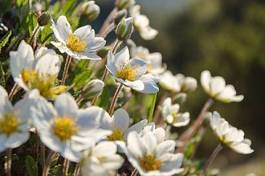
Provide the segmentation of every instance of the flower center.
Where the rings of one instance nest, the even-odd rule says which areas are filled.
[[[115,129],[113,130],[111,135],[107,136],[107,139],[111,141],[123,140],[123,132],[119,129]]]
[[[72,136],[76,134],[78,130],[77,126],[75,122],[72,118],[68,117],[57,117],[54,121],[53,128],[53,132],[61,141],[65,141],[71,139]]]
[[[156,159],[154,155],[145,155],[142,159],[141,157],[140,163],[141,167],[146,171],[159,170],[161,166],[161,161]]]
[[[83,52],[85,49],[87,45],[85,41],[82,40],[77,36],[73,34],[69,34],[69,35],[66,42],[67,47],[71,49],[72,51],[77,52]]]
[[[134,81],[136,78],[136,70],[134,69],[130,66],[125,66],[125,67],[117,72],[117,77],[122,79],[125,80]]]
[[[28,69],[24,69],[21,71],[21,75],[24,82],[28,87],[30,89],[37,89],[39,90],[41,95],[46,98],[49,99],[55,99],[57,96],[58,95],[66,91],[68,87],[64,86],[55,86],[56,80],[57,80],[56,75],[46,74],[39,74],[36,70]]]
[[[8,136],[18,131],[19,123],[19,121],[16,116],[12,113],[8,113],[6,114],[5,114],[3,118],[0,119],[0,133],[3,133],[7,135]]]

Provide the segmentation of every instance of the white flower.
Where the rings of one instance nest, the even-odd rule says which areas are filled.
[[[167,123],[171,124],[176,127],[187,126],[190,121],[190,114],[187,112],[183,113],[179,112],[180,107],[179,104],[172,104],[172,99],[170,98],[166,98],[163,103],[162,106],[162,114],[163,118],[167,121]]]
[[[120,155],[116,154],[117,150],[117,147],[114,142],[107,141],[103,141],[92,147],[87,151],[86,150],[85,154],[81,167],[81,171],[82,175],[105,176],[114,176],[117,169],[120,168],[124,160],[123,159]]]
[[[213,98],[222,102],[226,103],[235,102],[239,102],[243,100],[244,96],[242,95],[237,95],[236,97],[236,91],[233,85],[226,85],[225,80],[221,77],[220,76],[212,77],[209,71],[208,70],[201,72],[201,84],[206,93]]]
[[[155,38],[158,33],[159,32],[151,27],[150,28],[150,23],[148,17],[144,15],[140,14],[140,5],[135,5],[130,8],[130,14],[134,19],[134,25],[137,31],[138,30],[139,32],[141,37],[146,40],[150,40]]]
[[[219,138],[221,142],[225,144],[230,147],[230,148],[236,152],[243,154],[249,154],[253,152],[253,148],[252,150],[250,146],[251,145],[251,141],[248,139],[244,138],[244,132],[230,125],[226,120],[221,117],[219,113],[215,112],[210,116],[210,125],[211,127]]]
[[[0,152],[1,152],[9,148],[15,148],[21,145],[26,142],[29,138],[29,131],[30,127],[29,123],[30,117],[29,113],[30,101],[29,102],[27,98],[25,98],[17,102],[14,107],[12,105],[8,98],[8,95],[4,88],[0,86]]]
[[[160,85],[165,89],[171,91],[175,93],[180,92],[190,92],[194,91],[197,87],[197,83],[196,79],[195,79],[191,77],[185,77],[184,75],[180,74],[178,74],[174,76],[170,71],[167,71],[162,74],[161,75],[159,81],[160,79]]]
[[[10,65],[11,73],[15,82],[22,88],[27,91],[34,89],[39,89],[40,93],[45,97],[49,99],[54,99],[56,95],[67,90],[65,86],[55,86],[56,79],[59,72],[61,63],[59,57],[54,50],[48,49],[44,47],[39,48],[36,52],[35,56],[34,56],[32,47],[24,41],[22,40],[19,46],[17,51],[10,51]]]
[[[148,49],[140,46],[132,49],[132,57],[135,57],[143,59],[147,64],[147,72],[148,72],[155,75],[162,73],[165,69],[162,64],[162,57],[161,53],[158,52],[150,53]]]
[[[59,42],[52,42],[53,45],[59,49],[61,53],[66,53],[70,56],[76,59],[81,59],[100,60],[101,58],[97,55],[97,51],[104,47],[106,43],[106,42],[103,38],[99,37],[95,37],[95,32],[89,25],[83,26],[77,29],[73,32],[72,31],[71,27],[65,16],[60,16],[57,21],[56,23],[52,21],[52,28],[55,36],[58,41]]]
[[[146,64],[143,60],[136,58],[134,58],[130,59],[129,51],[127,47],[126,47],[121,50],[121,51],[114,55],[110,52],[108,53],[107,64],[106,66],[109,71],[114,77],[116,80],[124,85],[129,87],[137,91],[144,93],[155,93],[159,91],[159,89],[154,80],[153,76],[149,74],[146,74],[147,69],[147,65]]]
[[[129,127],[130,123],[130,119],[128,114],[124,109],[120,108],[115,111],[112,117],[108,116],[110,115],[105,115],[103,120],[102,118],[102,128],[107,129],[112,131],[112,134],[108,136],[107,137],[108,140],[113,141],[126,141],[127,137],[127,136],[131,131],[135,131],[139,133],[147,124],[147,120],[143,120]]]
[[[81,157],[81,151],[86,149],[94,145],[94,143],[103,138],[111,133],[110,131],[101,129],[99,128],[100,124],[100,119],[104,114],[104,110],[101,108],[93,106],[86,109],[79,109],[73,97],[69,93],[65,93],[58,96],[55,101],[55,106],[45,100],[45,99],[38,95],[32,96],[36,101],[34,106],[30,109],[32,109],[33,122],[43,143],[52,150],[60,153],[64,157],[71,161],[78,162]],[[33,92],[32,94],[38,94]]]
[[[184,170],[180,168],[183,160],[183,154],[177,153],[179,154],[174,154],[175,148],[175,141],[171,140],[164,140],[164,136],[159,136],[152,131],[147,131],[141,135],[136,132],[130,132],[127,141],[128,141],[126,153],[127,157],[130,162],[138,171],[142,176],[168,176],[172,175],[177,174]],[[158,128],[161,130],[164,130],[162,128]],[[165,130],[164,132],[163,134],[165,134]]]

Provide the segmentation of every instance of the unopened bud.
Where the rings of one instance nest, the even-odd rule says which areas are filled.
[[[194,91],[197,87],[197,83],[196,79],[195,79],[191,77],[186,77],[182,85],[182,91],[185,92],[190,92]]]
[[[187,94],[185,93],[180,93],[176,95],[175,100],[176,103],[181,104],[185,102],[187,98]]]
[[[81,10],[82,8],[82,11],[83,15],[87,16],[87,17],[90,22],[95,20],[98,16],[100,13],[100,8],[96,3],[95,5],[95,1],[89,1],[83,4]]]
[[[116,4],[115,2],[116,7],[120,10],[125,9],[127,9],[131,6],[135,4],[135,0],[116,0]]]
[[[123,18],[125,18],[127,15],[127,10],[123,10],[119,11],[114,20],[114,22],[115,26],[119,24]]]
[[[97,51],[97,55],[101,57],[101,58],[105,58],[110,50],[110,48],[108,47],[105,47],[101,48],[101,49]]]
[[[102,92],[104,87],[104,82],[98,79],[93,79],[95,80],[92,80],[83,88],[81,93],[83,97],[87,99],[91,98],[95,96],[99,96]]]
[[[47,12],[45,12],[41,14],[38,18],[38,23],[40,26],[44,26],[48,24],[49,24],[50,20],[50,18],[51,18],[49,13]]]
[[[122,41],[126,40],[130,38],[133,31],[133,18],[129,17],[131,18],[123,18],[119,24],[117,25],[116,29],[115,33],[116,31],[117,38],[121,41]]]

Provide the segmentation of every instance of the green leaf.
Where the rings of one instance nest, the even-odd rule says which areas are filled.
[[[77,0],[68,0],[64,5],[62,9],[62,14],[64,15],[69,14],[70,11],[72,6],[73,6],[76,1]]]
[[[11,35],[12,35],[12,31],[9,31],[8,33],[3,36],[0,40],[0,49],[4,47],[8,42]]]
[[[38,176],[38,167],[37,163],[34,159],[34,158],[28,155],[27,155],[25,159],[26,167],[27,174],[30,176]]]
[[[153,115],[156,103],[157,93],[156,94],[152,94],[148,95],[145,97],[145,102],[144,100],[147,110],[147,118],[149,122],[152,122],[153,120]]]

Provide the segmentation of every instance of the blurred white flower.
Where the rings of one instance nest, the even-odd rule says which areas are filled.
[[[116,170],[120,168],[124,160],[123,159],[120,155],[116,154],[117,152],[117,147],[114,142],[107,141],[103,141],[85,151],[81,166],[81,171],[82,175],[105,176],[114,176],[116,172]]]
[[[49,99],[53,99],[59,94],[66,91],[66,86],[55,86],[56,82],[57,76],[59,72],[61,63],[59,57],[54,50],[43,47],[39,48],[36,52],[35,56],[34,56],[32,47],[23,40],[22,40],[19,46],[17,51],[10,51],[10,65],[11,73],[15,82],[22,88],[27,91],[34,89],[38,89],[40,91],[41,95]]]
[[[213,98],[222,102],[226,103],[235,102],[239,102],[243,100],[244,96],[242,95],[236,95],[236,91],[233,85],[226,85],[225,80],[221,77],[220,76],[212,77],[209,71],[207,70],[206,70],[201,73],[201,84],[206,93]]]
[[[176,127],[187,126],[190,121],[190,114],[187,112],[183,113],[179,112],[180,107],[179,104],[172,104],[172,99],[170,98],[166,98],[163,103],[162,106],[162,115],[163,117],[167,122],[168,123]]]
[[[130,59],[129,51],[127,47],[126,47],[117,53],[118,54],[113,55],[110,51],[108,54],[107,59],[107,63],[106,67],[116,80],[124,85],[129,87],[137,91],[144,93],[155,93],[159,91],[159,89],[155,81],[154,82],[154,77],[150,74],[146,74],[147,69],[147,65],[146,64],[143,60],[136,58],[134,58]]]
[[[164,89],[165,89],[175,93],[180,92],[190,92],[194,91],[197,87],[197,83],[196,79],[195,79],[191,77],[186,77],[182,74],[178,74],[174,76],[171,71],[167,71],[160,75],[160,80],[159,78],[160,84]]]
[[[250,148],[251,142],[249,139],[244,138],[244,132],[230,125],[226,120],[222,118],[218,112],[212,112],[214,113],[210,115],[210,125],[213,130],[220,140],[221,142],[225,144],[233,150],[238,153],[245,154],[249,154],[253,152],[254,150]]]
[[[154,75],[157,75],[165,71],[165,67],[162,64],[162,57],[161,53],[158,52],[150,53],[148,49],[140,46],[140,47],[133,48],[131,51],[132,51],[132,57],[140,58],[144,60],[147,64],[147,72],[148,72]]]
[[[53,20],[52,23],[52,28],[55,36],[58,42],[51,42],[53,45],[59,49],[61,53],[66,53],[70,56],[76,59],[81,59],[100,60],[101,58],[97,55],[97,51],[104,47],[106,43],[106,41],[101,37],[95,37],[95,32],[91,27],[90,25],[83,26],[77,29],[73,32],[72,31],[71,27],[65,16],[60,16],[57,21],[56,24]]]
[[[31,109],[31,113],[33,117],[33,122],[43,143],[52,150],[60,153],[63,157],[75,162],[79,162],[81,155],[81,151],[82,151],[94,145],[94,143],[100,140],[111,133],[111,131],[102,129],[99,128],[100,124],[100,119],[103,114],[101,113],[105,111],[101,108],[93,106],[85,109],[79,109],[74,99],[70,94],[66,93],[60,95],[56,98],[55,103],[55,107],[50,103],[40,96],[38,96],[36,91],[33,91],[32,94],[37,94],[31,97],[36,101],[34,105]]]
[[[8,98],[8,95],[5,89],[1,86],[0,87],[0,152],[1,152],[9,148],[15,148],[21,145],[26,142],[29,138],[29,131],[30,127],[29,122],[30,121],[29,108],[31,104],[30,101],[26,98],[24,98],[16,103],[14,107],[12,105]]]
[[[134,19],[134,24],[135,28],[139,33],[142,38],[146,40],[151,40],[155,38],[158,33],[158,31],[154,29],[150,26],[150,24],[149,20],[147,16],[141,14],[140,11],[140,5],[135,5],[130,8],[130,14]]]
[[[183,154],[179,153],[175,154],[175,141],[171,140],[164,140],[164,136],[159,136],[160,133],[155,133],[149,130],[147,130],[141,135],[136,132],[130,132],[127,141],[128,141],[126,153],[127,157],[130,162],[138,171],[142,176],[168,176],[172,175],[177,174],[183,171],[181,167],[183,159]],[[159,131],[163,130],[161,127]],[[165,130],[164,132],[161,134],[165,134]]]
[[[90,22],[96,19],[100,13],[100,8],[96,3],[95,5],[95,1],[86,1],[88,2],[84,2],[82,5],[81,10],[83,14],[87,16],[87,17]]]
[[[104,115],[104,119],[102,119],[103,123],[102,124],[102,128],[107,129],[112,131],[112,134],[108,136],[107,137],[108,140],[113,141],[126,141],[127,137],[127,136],[131,131],[135,131],[139,133],[147,124],[148,121],[146,120],[142,120],[139,122],[131,126],[130,125],[130,118],[128,114],[124,109],[120,108],[115,111],[112,117],[111,117],[108,115]]]

